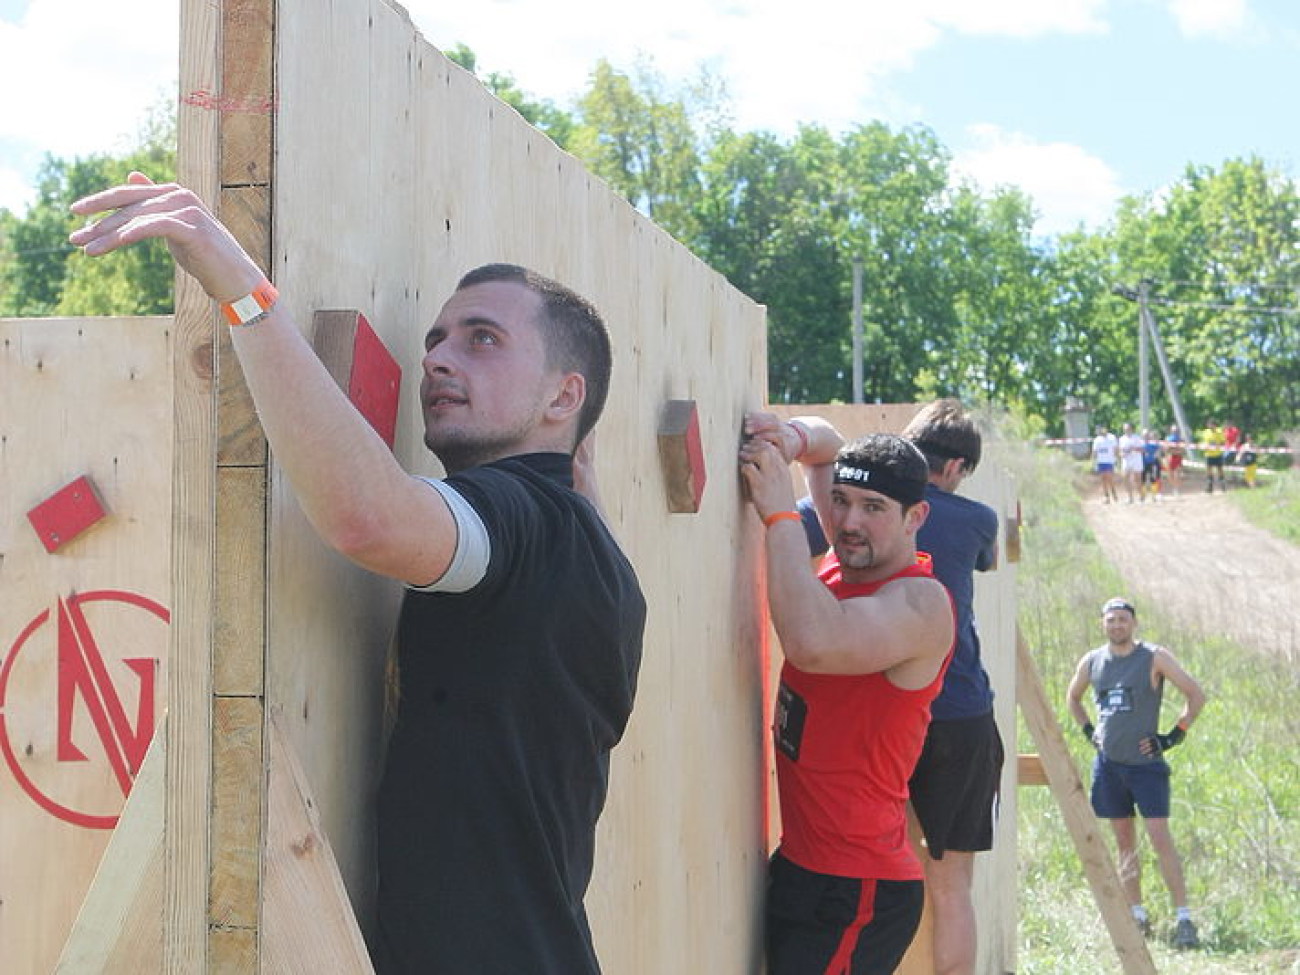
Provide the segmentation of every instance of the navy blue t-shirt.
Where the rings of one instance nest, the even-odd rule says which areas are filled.
[[[400,703],[379,800],[379,929],[375,944],[376,968],[385,975],[515,975],[522,972],[585,975],[599,971],[582,902],[593,868],[596,823],[606,798],[609,754],[627,724],[636,686],[646,608],[634,571],[593,506],[572,489],[572,460],[564,454],[534,454],[497,461],[446,478],[484,521],[492,549],[485,578],[466,593],[406,592],[399,624]]]

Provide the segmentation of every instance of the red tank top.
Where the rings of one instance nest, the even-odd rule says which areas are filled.
[[[932,683],[916,691],[894,686],[883,673],[856,675],[810,674],[786,662],[782,669],[773,729],[782,823],[781,853],[801,867],[820,873],[866,879],[921,880],[923,871],[907,840],[905,808],[910,777],[921,751],[930,717],[929,704],[940,690],[952,649]],[[920,552],[916,563],[886,579],[866,584],[844,583],[834,556],[828,558],[818,575],[839,600],[870,595],[897,578],[932,575],[929,557]]]

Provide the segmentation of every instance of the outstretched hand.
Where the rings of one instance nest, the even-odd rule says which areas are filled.
[[[147,239],[163,239],[177,264],[196,279],[211,298],[224,303],[248,295],[264,277],[254,261],[192,191],[173,183],[157,184],[141,172],[130,173],[127,183],[83,198],[71,204],[72,213],[87,216],[106,214],[69,235],[69,241],[90,256],[99,256]]]

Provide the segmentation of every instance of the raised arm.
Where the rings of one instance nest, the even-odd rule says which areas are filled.
[[[801,669],[817,673],[855,674],[888,671],[892,681],[902,687],[920,688],[934,679],[952,642],[953,620],[947,593],[934,579],[895,579],[872,596],[839,601],[811,570],[802,524],[794,512],[795,500],[786,458],[771,440],[754,435],[741,446],[741,469],[752,503],[766,527],[765,544],[771,617],[787,660]]]
[[[457,528],[442,497],[426,484],[409,476],[335,383],[279,301],[255,324],[232,328],[232,341],[269,444],[311,523],[327,543],[366,569],[416,584],[427,584],[441,577],[454,554]],[[251,294],[265,279],[253,260],[192,192],[175,184],[157,185],[135,172],[128,183],[74,202],[72,212],[87,216],[107,214],[70,235],[70,242],[95,257],[150,238],[164,239],[178,265],[196,279],[210,297],[224,304]]]

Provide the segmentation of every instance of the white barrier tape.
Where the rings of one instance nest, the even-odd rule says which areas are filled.
[[[1160,440],[1161,446],[1175,446],[1203,451],[1216,448],[1225,453],[1236,451],[1241,448],[1229,448],[1224,445],[1215,445],[1196,443],[1187,443],[1183,441],[1172,441]],[[1037,442],[1042,445],[1053,446],[1077,444],[1091,444],[1093,439],[1089,437],[1082,438],[1046,438]],[[1291,454],[1295,452],[1292,448],[1284,447],[1275,448],[1263,447],[1251,447],[1256,454]]]

